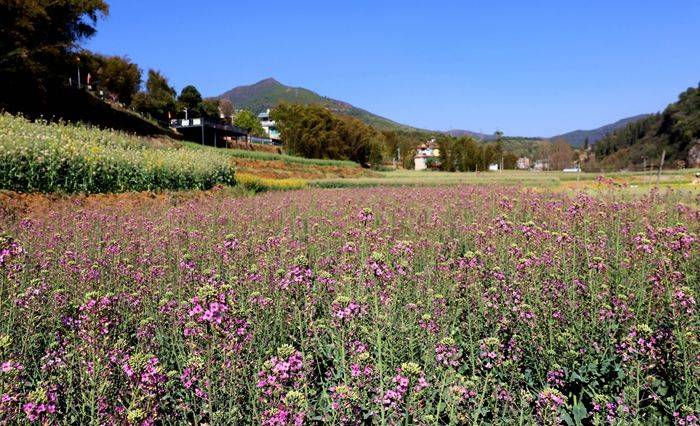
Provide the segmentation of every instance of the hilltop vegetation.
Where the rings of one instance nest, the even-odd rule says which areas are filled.
[[[228,100],[237,108],[247,109],[257,113],[274,108],[282,103],[306,105],[319,105],[327,108],[333,112],[353,117],[379,130],[411,130],[412,128],[377,115],[342,101],[325,97],[305,88],[290,87],[282,84],[273,78],[268,78],[252,85],[236,87],[217,97]]]
[[[605,125],[595,129],[589,130],[577,130],[552,137],[551,140],[562,139],[574,147],[578,148],[586,146],[586,141],[590,144],[594,144],[594,143],[615,131],[623,128],[630,124],[641,120],[649,116],[649,114],[641,114],[635,116],[622,119],[610,124]]]
[[[669,105],[663,112],[629,124],[623,129],[617,131],[603,138],[595,144],[594,151],[600,165],[609,168],[615,168],[639,166],[646,158],[650,163],[657,162],[663,150],[666,150],[666,159],[669,163],[677,161],[687,162],[689,151],[694,145],[700,143],[700,85],[696,88],[690,88],[679,95],[678,101]]]

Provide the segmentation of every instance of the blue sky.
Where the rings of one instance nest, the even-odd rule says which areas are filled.
[[[218,95],[231,88],[272,77],[290,86],[304,87],[398,121],[422,128],[445,130],[455,128],[491,133],[499,129],[510,135],[549,136],[572,130],[594,128],[635,114],[659,111],[676,99],[679,92],[700,82],[700,0],[682,0],[412,1],[214,1],[108,0],[111,15],[98,23],[98,34],[83,45],[101,53],[127,55],[144,69],[159,68],[177,89],[192,83],[206,96]]]

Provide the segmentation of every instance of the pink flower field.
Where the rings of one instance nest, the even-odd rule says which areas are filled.
[[[500,186],[462,186],[458,187],[288,191],[248,197],[222,196],[165,203],[57,204],[50,209],[16,216],[0,208],[0,424],[104,424],[108,425],[213,424],[301,425],[306,424],[654,424],[698,425],[700,419],[700,343],[697,299],[700,289],[700,198],[672,192],[627,196],[613,190],[594,193],[555,193]]]

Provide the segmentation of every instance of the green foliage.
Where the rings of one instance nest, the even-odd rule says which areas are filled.
[[[649,165],[657,162],[662,150],[666,150],[666,160],[670,163],[676,160],[686,160],[689,151],[694,141],[700,139],[700,85],[696,88],[690,88],[681,94],[678,101],[669,105],[663,112],[629,124],[624,128],[613,133],[598,141],[594,146],[595,155],[601,166],[608,168],[617,168],[633,166],[639,166],[646,158]]]
[[[95,32],[94,26],[99,17],[107,15],[109,9],[104,0],[61,0],[48,2],[43,0],[8,0],[0,2],[0,77],[4,87],[0,92],[0,104],[16,108],[23,108],[29,105],[41,104],[48,87],[66,81],[78,64],[76,56],[71,54],[78,42],[92,36]]]
[[[501,157],[503,153],[503,149],[500,141],[493,143],[480,144],[472,138],[467,136],[456,138],[444,135],[438,138],[437,141],[440,151],[441,163],[440,169],[444,171],[466,171],[487,170],[489,165],[493,163],[500,163]]]
[[[552,140],[563,139],[573,147],[578,148],[582,147],[586,148],[586,139],[590,145],[601,139],[617,130],[621,129],[630,124],[643,119],[649,115],[647,113],[625,118],[610,124],[605,125],[595,129],[589,130],[578,130],[555,136],[550,138]]]
[[[113,99],[121,102],[125,105],[129,105],[135,95],[138,91],[142,81],[141,76],[142,72],[138,65],[130,61],[127,57],[113,56],[101,57],[102,63],[98,71],[97,78],[97,87],[103,88],[113,95]]]
[[[209,147],[193,142],[182,142],[182,144],[192,149],[197,149],[214,151],[219,155],[228,157],[249,159],[263,161],[281,161],[285,163],[292,164],[296,163],[300,164],[321,166],[344,167],[360,167],[357,163],[350,161],[305,158],[290,155],[280,154],[258,151],[253,151],[237,149],[230,149],[222,150]]]
[[[268,109],[273,109],[283,103],[307,105],[317,105],[325,107],[333,112],[353,117],[379,130],[409,131],[414,129],[409,126],[403,125],[383,117],[378,116],[367,111],[353,106],[345,102],[324,97],[308,89],[285,86],[274,79],[269,78],[252,85],[237,87],[223,94],[220,98],[228,99],[238,108],[247,109],[257,114]]]
[[[253,112],[244,109],[238,112],[235,116],[233,122],[234,125],[241,128],[245,130],[249,133],[255,136],[265,136],[265,133],[260,122],[257,117]]]
[[[150,69],[148,72],[148,78],[146,84],[146,91],[137,93],[132,103],[132,107],[139,112],[148,114],[160,121],[165,121],[168,117],[168,113],[174,113],[177,108],[177,104],[175,98],[176,92],[169,84],[167,78],[157,71]]]
[[[199,110],[202,102],[202,97],[200,93],[196,87],[192,85],[188,85],[183,88],[180,94],[177,99],[179,104],[179,109],[187,109],[191,113]]]
[[[278,124],[283,139],[289,152],[293,154],[308,158],[315,158],[349,160],[362,164],[376,164],[381,161],[382,149],[381,142],[383,136],[372,128],[353,118],[340,115],[335,115],[322,106],[314,105],[282,104],[272,111],[272,117]]]
[[[0,114],[0,188],[26,192],[81,192],[88,193],[156,190],[207,189],[219,184],[234,185],[234,166],[229,157],[219,155],[213,150],[191,150],[172,143],[160,146],[148,140],[113,131],[99,130],[83,126],[32,123],[25,119]]]
[[[206,99],[201,102],[200,106],[200,110],[201,116],[210,120],[218,121],[220,120],[219,101],[218,99]]]

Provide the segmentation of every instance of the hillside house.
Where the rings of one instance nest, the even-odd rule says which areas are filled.
[[[275,121],[270,119],[270,109],[268,109],[264,112],[258,114],[258,118],[260,122],[263,129],[269,138],[274,139],[279,139],[280,135],[279,130]]]
[[[427,142],[419,146],[416,150],[416,154],[414,157],[414,166],[415,170],[424,170],[430,167],[434,167],[438,163],[440,155],[439,149],[436,144],[435,139],[432,139]]]

